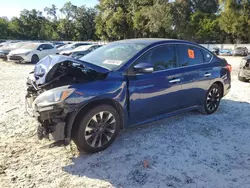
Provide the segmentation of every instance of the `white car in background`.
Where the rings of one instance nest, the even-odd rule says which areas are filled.
[[[36,63],[43,58],[48,55],[53,55],[57,53],[57,49],[51,44],[47,43],[28,43],[20,48],[12,51],[8,54],[7,59],[8,61],[27,62]]]
[[[62,56],[64,52],[70,50],[72,50],[81,46],[88,45],[92,44],[91,43],[83,42],[76,42],[78,43],[74,43],[63,46],[59,48],[58,49],[59,52]]]

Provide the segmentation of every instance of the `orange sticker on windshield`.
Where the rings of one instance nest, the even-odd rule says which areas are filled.
[[[195,57],[194,50],[188,49],[188,54],[189,58],[194,59]]]

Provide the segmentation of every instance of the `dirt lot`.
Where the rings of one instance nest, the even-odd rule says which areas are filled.
[[[244,83],[237,81],[237,71],[241,58],[227,57],[228,62],[233,65],[233,73],[232,90],[222,101],[221,106],[215,114],[207,116],[194,112],[187,113],[122,132],[110,148],[100,153],[89,155],[85,154],[79,155],[73,146],[54,148],[48,148],[49,141],[38,141],[35,131],[37,123],[24,112],[25,81],[28,73],[33,69],[33,65],[19,65],[11,63],[0,62],[0,158],[0,187],[129,187],[233,187],[250,188],[250,83]],[[148,163],[148,168],[142,167],[145,159]]]

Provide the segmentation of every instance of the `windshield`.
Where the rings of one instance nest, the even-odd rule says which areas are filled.
[[[82,45],[84,46],[80,46],[74,49],[77,50],[86,51],[87,50],[94,45]]]
[[[135,55],[137,53],[141,50],[146,47],[146,44],[123,43],[121,43],[123,42],[114,42],[101,47],[94,51],[80,58],[80,60],[106,68],[110,70],[114,70],[120,66]]]
[[[67,48],[73,44],[66,44],[60,47],[59,48],[59,49],[63,49]]]
[[[33,43],[29,43],[24,45],[19,49],[36,49],[38,46],[38,44]]]
[[[66,48],[71,48],[76,44],[74,43],[70,44],[69,44],[64,47]]]

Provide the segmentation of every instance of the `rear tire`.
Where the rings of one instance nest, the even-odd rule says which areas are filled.
[[[218,108],[220,103],[220,101],[222,97],[222,88],[216,84],[212,84],[212,85],[207,92],[205,97],[203,106],[199,109],[200,112],[204,114],[211,114],[215,112]]]
[[[74,134],[73,139],[79,150],[82,150],[89,153],[93,153],[101,151],[109,147],[114,141],[118,134],[120,130],[121,122],[120,116],[116,109],[109,105],[100,105],[94,107],[90,110],[84,114],[82,118],[78,120],[75,131],[74,129]]]
[[[39,62],[39,58],[36,54],[32,56],[31,61],[32,64],[35,64]]]

